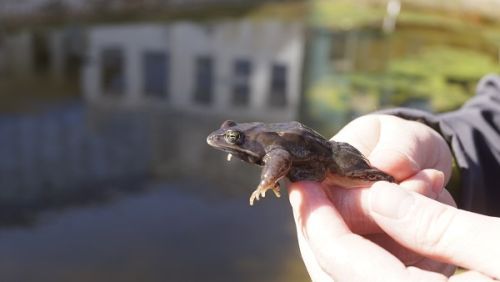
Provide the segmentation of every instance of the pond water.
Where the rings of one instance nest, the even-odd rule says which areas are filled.
[[[139,22],[114,24],[69,25],[11,30],[0,35],[0,222],[0,281],[305,281],[307,277],[298,249],[291,209],[285,193],[280,200],[270,196],[250,208],[248,198],[259,181],[259,168],[236,161],[225,162],[226,155],[209,148],[204,138],[225,119],[275,121],[295,119],[298,112],[303,39],[302,24],[298,22],[223,20],[203,24],[189,21],[162,23]]]
[[[124,193],[102,202],[39,213],[36,224],[20,227],[3,227],[0,231],[0,269],[2,280],[7,281],[257,281],[302,281],[305,277],[296,245],[290,207],[286,199],[261,201],[251,209],[247,204],[247,194],[226,199],[199,196],[193,189],[213,189],[208,185],[179,183],[145,183],[141,190],[130,193]]]

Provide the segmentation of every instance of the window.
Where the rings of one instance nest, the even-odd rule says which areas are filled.
[[[250,61],[241,59],[236,61],[235,60],[234,69],[234,77],[233,92],[232,101],[233,105],[239,106],[243,106],[248,105],[250,98],[250,91],[251,93],[250,84],[250,79],[252,68]]]
[[[33,53],[34,69],[39,73],[43,73],[47,72],[50,65],[50,57],[49,42],[47,36],[38,31],[33,34]]]
[[[269,102],[270,106],[275,107],[282,107],[286,106],[287,102],[287,69],[285,65],[277,64],[272,65],[271,81],[270,85]]]
[[[169,58],[164,52],[152,51],[147,51],[143,56],[143,73],[144,91],[146,96],[164,98],[168,95],[169,69],[168,70],[169,62]]]
[[[211,57],[205,56],[201,56],[196,59],[195,74],[195,82],[194,99],[197,103],[204,104],[209,104],[212,102],[213,90],[213,61]]]
[[[119,48],[107,48],[101,51],[102,72],[101,75],[101,84],[103,91],[103,95],[122,95],[125,89],[125,83],[124,60],[123,51]]]

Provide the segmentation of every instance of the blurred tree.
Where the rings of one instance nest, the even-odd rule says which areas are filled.
[[[449,5],[437,6],[427,1],[400,1],[402,5],[396,14],[391,10],[396,22],[392,32],[383,29],[384,18],[390,11],[387,1],[367,0],[354,2],[341,0],[337,1],[314,0],[312,4],[312,12],[309,18],[310,27],[308,33],[309,39],[306,57],[305,94],[306,109],[304,118],[320,123],[329,124],[330,132],[332,121],[339,128],[351,119],[383,107],[404,106],[414,107],[430,111],[449,111],[462,105],[474,92],[476,84],[481,77],[488,73],[500,71],[499,57],[500,43],[500,17],[493,19],[490,14],[474,8],[467,9],[467,5]],[[482,0],[478,5],[486,5]]]

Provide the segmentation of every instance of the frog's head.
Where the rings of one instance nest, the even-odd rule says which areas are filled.
[[[233,121],[228,120],[223,123],[219,129],[211,133],[207,138],[207,142],[210,146],[228,153],[228,159],[229,161],[233,155],[247,162],[260,164],[262,163],[262,159],[265,154],[263,146],[255,140],[255,133],[258,129],[260,123],[241,123],[239,124]]]

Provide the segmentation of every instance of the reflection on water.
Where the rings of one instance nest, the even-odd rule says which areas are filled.
[[[213,197],[204,197],[192,192],[193,188],[181,183],[155,183],[142,188],[146,192],[122,197],[105,205],[90,205],[61,212],[46,212],[42,214],[40,224],[31,228],[8,228],[0,231],[0,270],[3,281],[243,281],[302,281],[304,275],[296,260],[298,256],[288,204],[286,200],[260,201],[257,207],[251,208],[246,205],[247,194],[224,200]],[[197,185],[204,189],[214,189],[208,185]]]
[[[303,281],[306,276],[299,255],[288,200],[269,197],[252,208],[248,206],[248,197],[258,183],[260,169],[238,161],[226,162],[224,155],[206,146],[205,137],[225,119],[273,121],[295,119],[298,111],[303,41],[302,23],[298,22],[225,20],[207,23],[179,22],[164,24],[139,23],[110,25],[68,26],[32,30],[28,29],[0,34],[0,95],[2,99],[0,125],[0,281]]]
[[[151,118],[143,113],[135,114],[88,112],[80,104],[68,104],[40,113],[0,118],[2,158],[0,169],[2,176],[0,246],[0,276],[7,281],[241,281],[300,281],[306,276],[299,258],[288,200],[269,197],[252,208],[248,206],[248,197],[258,181],[258,168],[236,161],[226,163],[224,155],[205,145],[205,137],[213,121],[203,123],[167,114],[170,122],[144,124]],[[185,132],[186,125],[194,130]]]
[[[94,135],[86,125],[83,107],[78,104],[70,104],[40,113],[19,115],[6,115],[0,118],[0,184],[2,188],[0,196],[0,224],[26,223],[33,219],[34,214],[39,210],[56,206],[61,207],[98,198],[108,193],[114,188],[108,187],[111,181],[121,183],[121,187],[129,187],[131,183],[144,179],[148,172],[149,168],[147,147],[144,146],[147,136],[137,122],[124,123],[125,128],[113,127]]]

